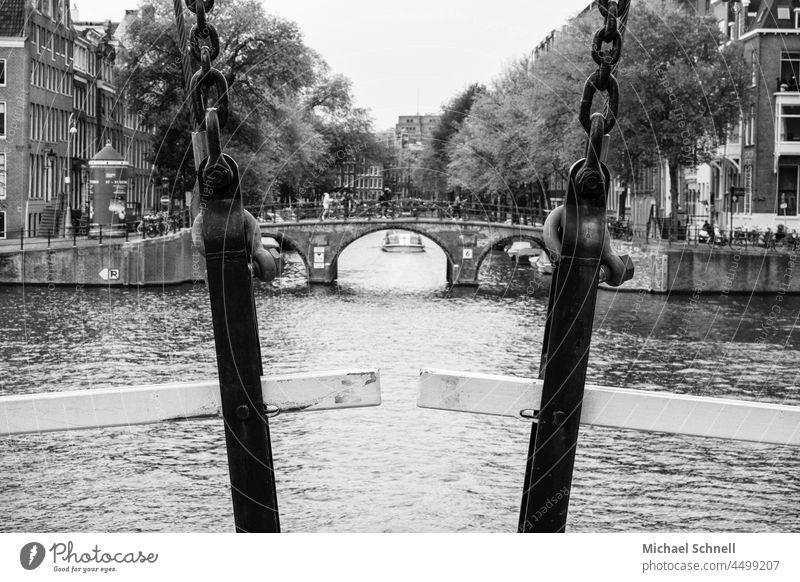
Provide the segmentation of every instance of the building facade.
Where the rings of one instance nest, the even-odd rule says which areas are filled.
[[[384,170],[382,164],[373,162],[363,157],[349,159],[339,165],[336,181],[336,189],[348,188],[353,192],[355,201],[376,201],[383,191],[384,185]]]
[[[741,0],[725,6],[719,1],[720,25],[732,41],[742,43],[750,73],[750,82],[744,93],[738,147],[732,147],[728,165],[736,171],[734,179],[744,192],[731,204],[725,180],[719,180],[716,205],[726,201],[732,214],[728,221],[734,226],[774,227],[780,223],[790,229],[800,229],[798,213],[798,198],[800,194],[800,71],[800,3],[795,0]]]
[[[412,116],[399,116],[398,121],[395,127],[395,141],[398,146],[412,150],[423,150],[433,137],[433,133],[438,125],[441,116],[437,115],[414,115]]]
[[[88,160],[108,142],[125,155],[133,169],[128,199],[131,210],[141,210],[156,197],[149,186],[152,168],[145,162],[153,134],[137,128],[117,90],[115,79],[116,43],[114,23],[74,23],[67,0],[6,0],[0,6],[0,238],[64,233],[71,225],[72,219],[88,212]]]

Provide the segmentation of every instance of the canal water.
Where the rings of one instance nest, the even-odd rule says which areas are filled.
[[[538,278],[530,267],[515,268],[503,253],[493,253],[482,268],[480,289],[446,291],[444,254],[430,242],[423,254],[382,254],[379,233],[358,240],[341,255],[338,288],[307,288],[300,258],[292,257],[281,282],[258,287],[256,294],[266,373],[287,373],[380,367],[383,403],[379,408],[283,415],[271,421],[282,527],[289,532],[508,532],[515,531],[530,427],[521,421],[415,408],[416,382],[421,367],[534,377],[537,373],[549,281]],[[233,531],[222,423],[220,419],[157,425],[0,438],[0,531]],[[586,427],[581,429],[568,528],[576,532],[683,531],[800,532],[800,457],[796,448]],[[213,341],[206,288],[186,286],[155,289],[0,288],[0,395],[216,378]],[[800,311],[800,297],[707,296],[667,298],[643,294],[600,291],[587,381],[607,385],[800,405],[800,341],[795,327]]]

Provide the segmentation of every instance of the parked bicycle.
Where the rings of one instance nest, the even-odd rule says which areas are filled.
[[[619,239],[629,242],[633,240],[633,229],[628,220],[622,219],[610,219],[608,222],[608,228],[612,238]]]

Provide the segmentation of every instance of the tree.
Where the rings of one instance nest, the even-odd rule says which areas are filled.
[[[625,185],[631,183],[637,168],[669,163],[674,214],[677,207],[678,168],[710,161],[738,118],[745,70],[740,46],[723,46],[723,38],[713,19],[701,17],[671,1],[639,1],[632,4],[618,75],[621,95],[618,124],[612,132],[609,166]],[[594,10],[575,18],[558,35],[554,49],[533,59],[523,58],[507,69],[490,93],[480,98],[457,135],[450,140],[455,145],[448,171],[460,182],[468,181],[483,189],[539,179],[554,174],[565,178],[571,164],[585,154],[586,136],[576,118],[585,80],[597,67],[588,55],[592,37],[602,21]],[[603,101],[599,92],[595,97],[596,109]]]
[[[477,99],[486,92],[486,87],[476,83],[471,85],[452,99],[444,108],[440,119],[432,134],[432,138],[421,154],[414,155],[412,175],[412,179],[416,187],[424,193],[434,193],[439,194],[446,190],[448,184],[447,175],[447,167],[450,161],[450,154],[448,148],[452,137],[459,131]]]
[[[230,0],[216,5],[208,20],[218,30],[221,51],[213,64],[228,80],[231,115],[223,133],[224,148],[239,164],[245,203],[256,204],[274,200],[276,192],[297,191],[308,175],[325,164],[334,145],[331,137],[342,120],[362,114],[352,111],[349,80],[331,75],[327,64],[303,42],[302,34],[296,24],[265,13],[262,4],[256,0]],[[152,17],[138,19],[129,26],[122,63],[125,90],[135,102],[147,104],[140,110],[141,125],[156,128],[156,144],[151,160],[168,173],[180,173],[188,184],[194,181],[194,167],[190,136],[195,125],[184,87],[172,1],[156,0]]]

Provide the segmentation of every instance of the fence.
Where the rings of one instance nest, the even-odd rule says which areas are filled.
[[[139,238],[144,238],[167,235],[191,226],[190,210],[186,209],[172,214],[160,213],[151,217],[147,216],[134,221],[126,222],[125,229],[113,228],[108,225],[81,225],[73,223],[71,234],[63,236],[54,235],[48,230],[45,236],[32,236],[30,231],[23,229],[6,232],[6,238],[0,241],[0,248],[18,247],[20,251],[25,249],[26,244],[40,246],[44,243],[48,248],[56,241],[61,242],[71,240],[75,247],[80,242],[96,241],[99,246],[110,239],[127,241]]]
[[[526,207],[468,202],[458,205],[448,202],[441,202],[409,198],[384,201],[332,201],[327,212],[319,202],[303,203],[286,206],[252,206],[247,209],[263,222],[277,222],[307,220],[321,220],[323,216],[327,219],[389,219],[409,217],[414,218],[434,218],[444,220],[476,220],[490,222],[507,222],[518,224],[542,225],[549,211],[536,207]]]

